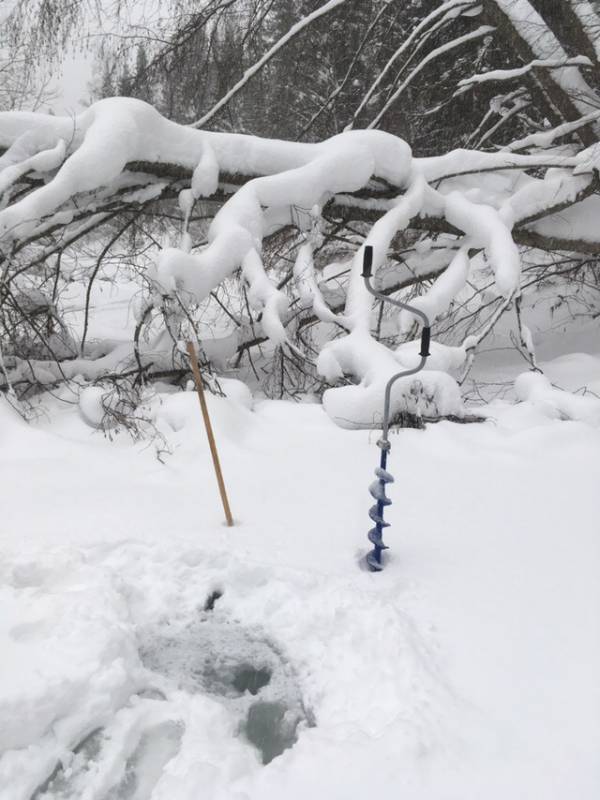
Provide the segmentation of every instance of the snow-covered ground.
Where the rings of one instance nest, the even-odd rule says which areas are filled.
[[[106,437],[83,421],[94,414],[94,388],[80,404],[76,383],[40,398],[34,423],[26,424],[0,396],[0,800],[216,800],[335,799],[482,800],[596,800],[600,791],[600,536],[600,428],[597,423],[600,370],[593,321],[566,328],[558,317],[542,313],[530,323],[545,375],[557,386],[579,393],[583,421],[560,421],[556,403],[572,402],[528,386],[518,404],[511,383],[527,365],[509,345],[509,320],[477,358],[470,398],[496,395],[482,424],[439,423],[423,431],[403,430],[392,437],[388,543],[391,547],[384,573],[374,575],[360,568],[367,549],[369,487],[378,458],[377,432],[337,428],[319,404],[254,400],[242,383],[224,380],[228,398],[208,397],[236,525],[225,528],[196,395],[160,385],[142,409],[155,434],[135,444],[125,432]],[[88,341],[128,342],[131,336],[134,285],[98,280],[94,289]],[[81,325],[83,298],[74,283],[64,297],[74,331]]]
[[[600,429],[583,423],[554,421],[535,403],[496,402],[484,425],[432,425],[425,431],[404,430],[393,437],[388,542],[392,546],[385,572],[375,575],[358,568],[366,547],[368,488],[378,456],[376,433],[336,428],[319,405],[264,401],[249,405],[247,394],[232,382],[230,399],[209,398],[236,525],[225,528],[194,392],[156,395],[151,412],[171,451],[158,460],[152,443],[133,444],[124,433],[110,442],[83,422],[75,405],[46,398],[46,413],[29,427],[2,401],[0,406],[1,564],[0,791],[1,800],[125,800],[159,800],[308,798],[528,798],[593,800],[600,792],[600,553],[599,520]],[[296,744],[266,765],[246,736],[248,707],[263,696],[288,705],[291,730],[300,717]],[[235,670],[237,661],[272,672],[271,685],[252,695],[212,686],[208,676]],[[583,356],[554,365],[576,383],[600,371],[598,358]]]

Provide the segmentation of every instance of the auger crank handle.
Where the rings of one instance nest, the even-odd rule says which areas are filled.
[[[429,326],[422,328],[421,339],[421,346],[420,355],[423,359],[430,356],[429,347],[430,349],[431,330]]]
[[[364,246],[363,265],[362,278],[372,278],[373,251],[373,247],[369,245]]]

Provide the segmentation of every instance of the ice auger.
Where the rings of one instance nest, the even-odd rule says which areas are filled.
[[[415,307],[390,298],[374,289],[371,283],[373,256],[373,248],[367,245],[364,249],[362,276],[368,291],[377,298],[409,311],[424,322],[421,337],[420,364],[415,368],[399,372],[390,378],[385,388],[382,435],[377,444],[381,451],[380,464],[375,470],[376,480],[370,485],[369,490],[376,503],[369,509],[369,515],[375,526],[368,532],[368,538],[375,548],[366,555],[366,561],[370,570],[379,571],[383,570],[382,553],[387,548],[382,539],[383,528],[390,526],[384,519],[384,509],[392,503],[386,494],[386,485],[393,482],[394,478],[387,470],[387,459],[391,446],[389,439],[390,406],[392,385],[400,378],[412,375],[422,370],[429,355],[430,335],[430,324],[427,315]]]

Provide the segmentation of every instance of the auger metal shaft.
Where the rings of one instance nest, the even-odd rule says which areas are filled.
[[[392,504],[385,491],[387,484],[393,482],[394,478],[387,470],[387,457],[391,447],[389,436],[391,393],[394,383],[400,378],[416,374],[424,368],[429,353],[430,337],[430,324],[427,315],[419,309],[388,297],[374,289],[371,283],[373,256],[373,248],[367,245],[364,249],[362,275],[367,289],[371,294],[379,299],[411,312],[423,322],[419,365],[415,368],[399,372],[390,378],[385,388],[382,437],[377,443],[381,450],[380,465],[375,471],[377,478],[368,488],[376,503],[368,512],[375,525],[368,533],[368,538],[375,548],[366,556],[368,567],[373,571],[383,570],[382,557],[383,550],[388,549],[382,539],[383,527],[389,527],[383,516],[385,507]]]

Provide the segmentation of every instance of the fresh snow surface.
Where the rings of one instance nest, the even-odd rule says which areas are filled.
[[[320,405],[253,400],[242,384],[225,381],[228,398],[208,397],[236,526],[225,528],[195,392],[161,393],[148,400],[146,411],[172,453],[155,458],[155,446],[116,434],[111,442],[85,423],[76,406],[48,397],[36,423],[27,426],[2,399],[0,403],[1,564],[0,797],[4,800],[231,800],[400,798],[442,800],[529,798],[594,800],[600,791],[600,625],[600,541],[598,537],[600,429],[584,422],[560,422],[533,398],[520,403],[494,402],[483,425],[432,425],[425,431],[405,430],[392,437],[387,539],[391,549],[385,571],[377,576],[358,568],[367,546],[369,491],[378,459],[377,432],[343,430],[332,423]],[[269,690],[303,715],[296,744],[266,765],[240,729],[252,696],[222,697],[206,681],[227,674],[236,658],[280,669]],[[599,359],[583,355],[557,359],[548,375],[574,389],[598,371]],[[89,415],[97,411],[96,397],[83,398]]]

